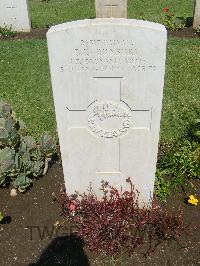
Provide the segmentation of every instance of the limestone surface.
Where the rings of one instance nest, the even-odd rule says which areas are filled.
[[[66,23],[52,27],[47,34],[50,65],[54,99],[64,174],[67,193],[74,193],[74,191],[85,192],[91,184],[98,197],[102,196],[100,189],[102,180],[107,181],[119,189],[128,190],[126,178],[131,177],[134,185],[140,194],[139,200],[140,204],[151,205],[154,186],[158,147],[164,80],[167,35],[166,28],[162,25],[144,21],[121,19],[93,19]]]

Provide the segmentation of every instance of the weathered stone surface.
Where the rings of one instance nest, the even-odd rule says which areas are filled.
[[[112,18],[110,17],[117,18],[127,18],[127,0],[95,0],[96,13],[96,17],[99,18]]]
[[[200,27],[200,0],[196,0],[195,12],[194,17],[193,27],[196,28]]]
[[[135,186],[140,193],[140,204],[151,204],[154,186],[162,103],[165,67],[166,45],[167,38],[166,29],[162,25],[143,21],[120,19],[93,19],[66,23],[51,28],[47,34],[50,65],[55,106],[62,159],[67,192],[72,193],[76,190],[85,192],[91,183],[94,190],[100,198],[101,192],[99,188],[102,180],[109,181],[109,183],[119,188],[127,189],[126,177],[131,177]]]
[[[26,0],[0,0],[0,27],[4,27],[5,26],[10,27],[11,25],[12,29],[12,30],[26,32],[30,32],[31,26],[28,9],[28,1]]]

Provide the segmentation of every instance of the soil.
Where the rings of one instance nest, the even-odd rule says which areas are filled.
[[[32,29],[30,33],[16,33],[16,34],[12,39],[12,40],[16,40],[37,39],[46,39],[46,34],[48,30],[47,28],[34,28],[36,29]],[[195,32],[191,25],[190,27],[184,28],[180,30],[174,31],[168,31],[168,36],[172,37],[183,38],[199,38],[200,36],[195,33]],[[0,40],[4,40],[3,36],[0,36]]]
[[[199,38],[200,36],[196,34],[195,29],[194,31],[193,27],[187,27],[180,30],[174,31],[168,31],[168,36],[170,37],[185,38]]]
[[[105,257],[100,257],[95,254],[87,252],[80,241],[72,237],[69,237],[71,230],[69,225],[65,224],[56,230],[55,222],[63,222],[60,212],[59,195],[64,182],[61,164],[55,163],[45,176],[40,179],[35,181],[33,187],[24,194],[19,193],[15,198],[10,196],[10,188],[4,188],[0,190],[0,209],[4,214],[8,216],[5,224],[0,224],[0,237],[1,241],[0,254],[0,265],[4,266],[37,265],[64,265],[68,266],[107,265],[114,265]],[[180,243],[173,241],[160,246],[152,257],[144,258],[144,250],[139,250],[130,257],[124,255],[119,258],[124,261],[115,265],[183,265],[200,265],[200,230],[192,230],[189,235],[183,235],[180,240]],[[183,191],[181,194],[175,193],[174,197],[171,197],[168,202],[168,207],[172,209],[172,204],[178,211],[178,206],[182,205],[184,212],[184,220],[192,229],[194,225],[199,225],[200,213],[200,206],[189,206],[184,203],[184,197],[189,193]],[[198,191],[200,188],[200,181],[193,182]]]

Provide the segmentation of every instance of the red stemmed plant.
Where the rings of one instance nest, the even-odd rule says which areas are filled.
[[[89,250],[107,254],[110,255],[116,254],[122,250],[132,253],[135,248],[140,246],[145,243],[148,244],[148,253],[153,252],[160,243],[166,240],[174,239],[178,239],[184,229],[182,217],[182,211],[177,214],[168,211],[154,204],[153,205],[152,209],[142,208],[142,209],[138,207],[138,199],[139,193],[135,191],[130,178],[126,180],[130,185],[130,191],[122,192],[111,186],[106,182],[102,181],[102,186],[103,196],[101,200],[98,199],[92,189],[87,193],[81,194],[77,193],[72,195],[68,195],[63,191],[61,194],[62,214],[75,228],[75,233],[82,239]]]

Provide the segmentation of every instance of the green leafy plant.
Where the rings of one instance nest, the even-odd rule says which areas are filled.
[[[172,147],[172,149],[167,152],[161,159],[158,164],[156,177],[155,188],[155,194],[159,199],[163,200],[170,194],[170,190],[178,188],[180,185],[184,186],[187,184],[186,180],[193,179],[200,179],[200,119],[196,119],[192,124],[189,130],[188,138],[178,143],[176,147]]]
[[[189,131],[191,136],[195,141],[200,143],[200,119],[195,119],[194,122],[191,127],[190,131]]]
[[[197,143],[192,143],[186,139],[175,151],[170,151],[162,160],[162,161],[158,163],[156,179],[155,186],[155,194],[160,200],[164,200],[170,193],[171,189],[177,189],[181,185],[187,185],[186,180],[191,179],[196,179],[200,178],[200,154],[199,149]],[[197,155],[198,152],[198,156]]]
[[[5,39],[9,39],[14,37],[16,34],[16,33],[17,32],[13,31],[12,26],[7,26],[5,25],[4,27],[0,27],[0,36],[1,36]]]
[[[4,217],[1,211],[0,213],[0,223],[3,221]]]
[[[195,27],[195,31],[197,35],[200,35],[200,27],[199,25],[196,29]]]
[[[12,149],[8,147],[4,148],[5,149],[0,150],[0,185],[1,185],[5,184],[6,179],[9,175],[10,177],[15,176],[16,168],[16,163],[15,159],[16,159],[15,155],[15,151]]]
[[[185,27],[186,25],[186,23],[187,19],[185,14],[184,13],[184,17],[177,17],[173,14],[169,12],[169,8],[168,7],[164,7],[166,8],[163,8],[163,12],[161,22],[165,25],[168,30],[172,30],[173,31],[178,30]]]
[[[16,188],[21,192],[24,192],[31,185],[33,181],[33,177],[37,177],[45,174],[48,168],[49,162],[56,151],[56,145],[55,140],[51,138],[48,134],[44,133],[41,136],[39,143],[37,143],[33,137],[28,135],[27,134],[25,125],[22,121],[17,119],[11,107],[6,103],[0,100],[0,185],[3,186],[8,182],[12,182],[12,185]]]
[[[169,180],[165,180],[167,179],[165,177],[170,175],[171,174],[169,170],[167,169],[161,170],[158,168],[156,172],[156,178],[154,188],[155,186],[154,192],[157,197],[158,198],[162,201],[166,199],[166,197],[170,195],[170,192],[171,184]]]
[[[188,142],[190,141],[185,141],[178,151],[175,153],[172,159],[171,166],[173,173],[175,173],[177,177],[178,176],[182,176],[186,178],[195,179],[200,177],[200,173],[199,162],[198,158],[195,154],[198,146],[194,143]]]

